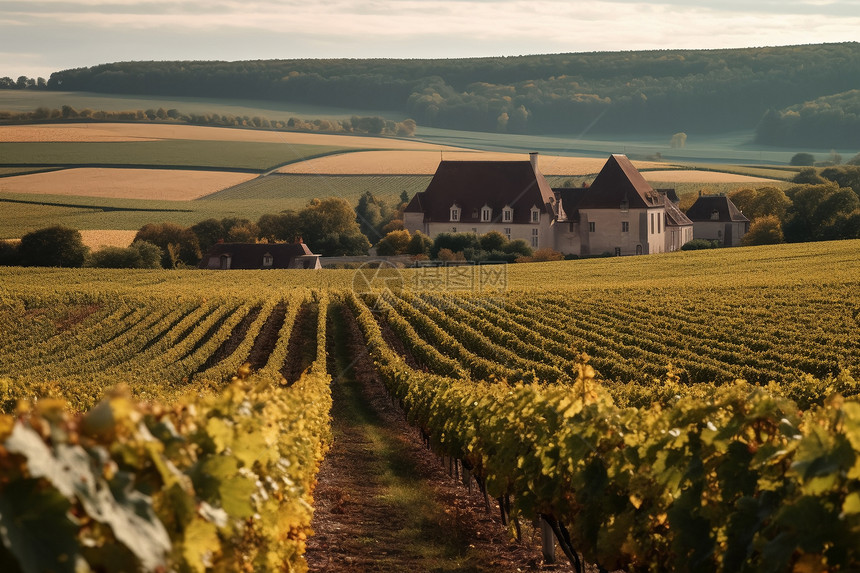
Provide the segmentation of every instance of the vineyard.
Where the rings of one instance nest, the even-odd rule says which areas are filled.
[[[117,570],[304,570],[316,471],[331,443],[329,382],[337,361],[326,354],[330,317],[342,316],[361,334],[378,376],[431,448],[498,507],[513,537],[531,520],[544,523],[576,570],[588,562],[608,571],[846,571],[860,568],[860,384],[860,264],[855,241],[630,258],[510,266],[490,287],[463,280],[463,268],[398,270],[399,282],[356,282],[354,271],[257,271],[241,272],[0,269],[0,403],[7,415],[0,417],[0,516],[3,571]]]

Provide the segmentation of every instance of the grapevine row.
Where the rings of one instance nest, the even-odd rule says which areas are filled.
[[[744,383],[724,385],[707,399],[684,396],[665,408],[619,408],[593,378],[591,367],[581,363],[576,381],[572,385],[492,384],[447,378],[411,370],[385,343],[368,308],[355,297],[347,299],[388,388],[440,452],[460,459],[491,496],[511,496],[511,515],[532,519],[540,516],[551,524],[573,560],[575,549],[602,568],[634,570],[767,570],[780,571],[801,568],[853,569],[860,565],[860,545],[852,541],[860,525],[860,475],[854,469],[860,460],[860,404],[836,398],[801,414],[794,403]]]
[[[310,371],[289,388],[269,370],[247,378],[246,372],[219,393],[154,405],[137,404],[121,391],[114,391],[88,413],[71,415],[60,400],[40,400],[35,407],[20,403],[15,417],[0,415],[0,516],[6,533],[0,548],[0,562],[27,571],[73,571],[106,566],[126,570],[305,570],[304,543],[310,532],[312,494],[316,472],[331,440],[329,418],[331,402],[325,347],[328,295],[315,293],[320,308],[317,318],[318,353]],[[169,349],[180,361],[204,354],[214,343],[202,343],[193,333],[209,331],[218,322],[228,333],[250,305],[246,303],[213,318],[203,306],[179,320],[169,312],[185,347]],[[293,320],[286,318],[276,348],[285,348]],[[306,293],[291,294],[289,308],[292,318]],[[157,352],[158,346],[170,344],[163,334],[146,352]],[[166,316],[155,311],[152,325],[165,325]],[[188,322],[205,318],[196,328]]]

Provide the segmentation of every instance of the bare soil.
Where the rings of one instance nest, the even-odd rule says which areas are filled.
[[[543,562],[538,538],[530,526],[524,527],[523,542],[514,542],[500,522],[495,504],[488,510],[476,486],[471,492],[449,474],[438,458],[425,448],[419,435],[404,419],[402,411],[392,404],[379,379],[354,320],[350,312],[331,308],[328,341],[334,403],[333,414],[334,444],[322,465],[315,494],[314,535],[309,538],[306,558],[311,571],[344,572],[378,571],[447,572],[572,571],[566,562],[554,565]]]
[[[291,331],[286,358],[281,370],[281,375],[291,384],[297,381],[303,372],[312,365],[317,353],[317,335],[318,303],[309,302],[302,305],[297,314]]]
[[[232,355],[244,339],[252,323],[254,322],[261,311],[261,306],[256,306],[249,311],[234,328],[229,336],[213,354],[211,354],[200,368],[197,369],[194,374],[204,371]],[[208,334],[205,338],[204,339],[208,338]]]
[[[265,366],[268,358],[277,344],[279,333],[284,323],[287,307],[287,301],[282,301],[275,306],[263,325],[253,345],[248,357],[248,362],[252,370],[259,370]]]

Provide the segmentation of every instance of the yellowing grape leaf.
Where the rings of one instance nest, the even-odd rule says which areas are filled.
[[[182,555],[189,568],[193,571],[203,573],[212,565],[214,558],[220,551],[220,542],[218,538],[216,526],[201,519],[196,519],[186,528],[182,551]]]
[[[216,453],[221,453],[226,449],[232,447],[234,440],[234,431],[232,425],[220,418],[216,417],[211,417],[206,424],[206,432],[212,440],[215,445]]]
[[[846,496],[845,500],[842,507],[842,514],[847,515],[854,515],[860,513],[860,493],[856,492],[852,492]]]

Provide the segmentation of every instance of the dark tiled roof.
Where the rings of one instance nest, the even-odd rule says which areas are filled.
[[[692,225],[693,223],[678,207],[672,200],[665,202],[666,226],[683,226]]]
[[[562,210],[568,221],[579,221],[579,206],[583,201],[589,189],[585,187],[573,187],[571,188],[553,188],[554,192],[560,201]]]
[[[590,193],[585,195],[579,209],[593,209],[618,208],[622,202],[627,201],[630,208],[647,208],[663,205],[665,199],[652,188],[625,155],[613,154],[608,160],[589,188]]]
[[[563,210],[569,218],[573,218],[576,211],[580,209],[619,209],[622,203],[627,202],[629,208],[637,209],[662,206],[666,203],[665,198],[651,187],[625,155],[613,154],[608,160],[590,186],[586,188],[562,188],[553,190],[560,196]]]
[[[697,200],[687,211],[686,216],[693,221],[747,222],[750,220],[744,216],[731,201],[727,196],[721,195],[702,195]]]
[[[554,216],[553,203],[555,199],[551,189],[543,176],[532,165],[530,161],[446,161],[442,160],[426,191],[416,194],[406,208],[406,212],[423,213],[427,222],[450,222],[450,208],[455,204],[460,207],[460,222],[464,224],[481,222],[481,209],[486,205],[492,209],[492,222],[502,222],[502,211],[507,206],[513,208],[513,223],[530,223],[531,207],[537,207],[541,213],[549,213]]]
[[[230,269],[261,269],[265,268],[282,269],[290,268],[292,261],[297,257],[313,254],[304,242],[300,243],[218,243],[213,245],[200,262],[199,268],[210,269],[221,269],[221,256],[230,256]],[[263,266],[263,257],[267,254],[272,255],[272,265],[267,267]]]

